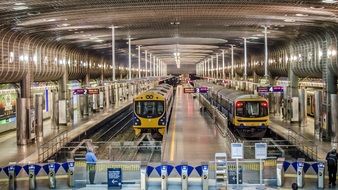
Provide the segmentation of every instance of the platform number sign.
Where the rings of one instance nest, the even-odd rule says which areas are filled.
[[[108,168],[107,171],[107,176],[108,188],[116,188],[121,189],[122,187],[122,172],[121,168]]]

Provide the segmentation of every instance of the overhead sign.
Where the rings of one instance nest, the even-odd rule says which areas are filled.
[[[95,88],[90,88],[92,89],[87,89],[87,93],[90,95],[97,94],[99,94],[99,89]]]
[[[269,88],[269,91],[272,92],[283,92],[284,90],[283,86],[273,86]]]
[[[184,93],[195,93],[195,88],[191,87],[188,87],[184,88]]]
[[[267,157],[267,144],[265,143],[255,143],[255,159],[266,159]]]
[[[243,143],[231,143],[231,158],[234,159],[242,159],[244,158],[243,149]]]
[[[257,92],[260,93],[268,93],[269,91],[269,87],[257,87]]]
[[[200,87],[195,90],[199,93],[207,93],[208,91],[208,87]]]
[[[122,172],[121,168],[108,168],[107,171],[107,179],[108,189],[109,187],[116,188],[120,188],[121,190],[122,186]]]
[[[73,91],[73,95],[80,95],[87,94],[87,89],[80,88],[78,89],[74,89]]]

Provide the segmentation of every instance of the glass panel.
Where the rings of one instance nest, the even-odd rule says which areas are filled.
[[[258,117],[263,117],[268,115],[268,107],[266,106],[262,106],[262,103],[264,102],[252,101],[245,101],[247,102],[243,102],[243,104],[241,107],[237,107],[236,110],[236,115],[242,117],[249,117],[253,118]]]
[[[164,102],[162,101],[136,101],[135,104],[135,110],[136,114],[140,117],[147,118],[151,118],[160,117],[164,112]]]

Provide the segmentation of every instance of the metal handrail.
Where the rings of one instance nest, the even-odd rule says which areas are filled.
[[[241,141],[237,138],[235,136],[230,130],[227,125],[227,117],[222,113],[214,106],[209,103],[209,102],[204,96],[200,95],[199,96],[199,100],[203,106],[205,106],[212,115],[216,125],[221,131],[223,133],[222,136],[227,137],[228,140],[229,138],[228,142],[233,143]],[[222,127],[218,127],[218,124],[222,125]],[[219,120],[221,122],[216,122]]]
[[[310,158],[314,160],[317,160],[318,158],[318,147],[314,142],[314,141],[308,139],[302,135],[297,133],[293,130],[289,128],[288,129],[288,141],[292,144],[297,145],[302,151],[302,152]]]
[[[68,143],[68,132],[67,130],[60,133],[60,134],[54,137],[47,142],[40,145],[38,142],[38,162],[43,162],[47,159],[49,158],[56,153],[63,147]]]

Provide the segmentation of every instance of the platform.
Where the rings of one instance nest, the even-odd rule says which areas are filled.
[[[192,94],[185,94],[183,91],[183,86],[178,86],[170,123],[167,136],[166,137],[166,144],[163,159],[165,161],[170,161],[180,163],[181,161],[200,162],[214,159],[214,154],[217,152],[226,152],[225,140],[218,132],[213,123],[213,121],[207,113],[201,113],[198,98],[194,99]]]
[[[318,160],[325,160],[327,152],[331,151],[331,142],[324,141],[316,139],[314,132],[314,119],[308,116],[307,118],[307,122],[306,126],[302,127],[300,127],[299,123],[290,123],[282,120],[280,116],[276,116],[272,115],[270,117],[271,122],[270,127],[271,131],[272,130],[276,133],[282,136],[283,138],[288,139],[288,129],[290,129],[301,137],[303,137],[307,140],[312,141],[317,147],[317,151]]]
[[[66,126],[58,126],[58,128],[53,127],[50,119],[44,120],[44,141],[42,142],[47,142],[61,133],[68,130],[68,141],[70,141],[89,129],[120,110],[126,106],[131,104],[132,100],[128,100],[127,102],[121,103],[115,107],[111,107],[109,108],[85,117],[74,122]],[[24,163],[33,162],[37,162],[38,158],[37,143],[35,142],[25,146],[17,146],[16,139],[16,131],[10,131],[0,135],[0,155],[2,155],[0,159],[0,166],[4,166],[11,162]]]

